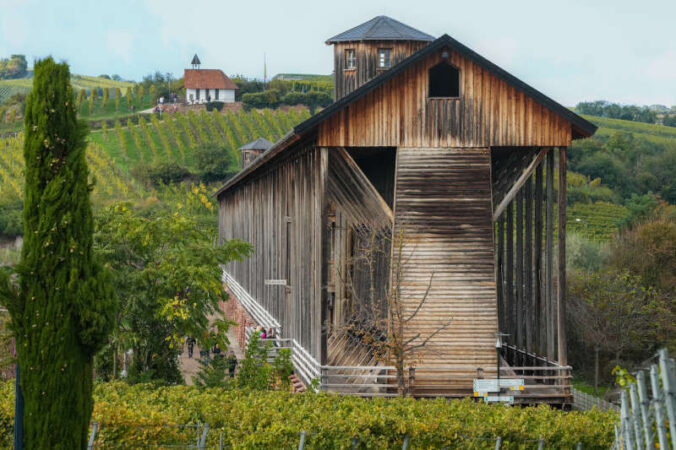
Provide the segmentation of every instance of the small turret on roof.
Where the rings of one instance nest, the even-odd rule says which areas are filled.
[[[243,169],[256,159],[259,155],[263,153],[274,145],[272,142],[264,138],[261,137],[240,147],[239,149],[241,153],[241,168]]]
[[[332,44],[340,42],[361,41],[373,40],[377,41],[390,40],[415,41],[421,41],[430,42],[434,40],[434,37],[391,18],[383,15],[384,16],[378,16],[364,23],[337,35],[327,40],[325,44]]]
[[[194,56],[191,62],[191,65],[196,69],[197,67],[198,69],[201,64],[201,62],[197,54],[194,54]]]
[[[272,142],[264,138],[261,137],[240,147],[239,150],[266,150],[270,148],[273,144]]]

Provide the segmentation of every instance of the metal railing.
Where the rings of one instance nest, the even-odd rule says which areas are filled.
[[[658,352],[658,364],[653,364],[650,368],[649,374],[650,380],[650,389],[648,389],[645,372],[642,370],[637,373],[636,382],[630,384],[628,389],[621,392],[620,422],[615,426],[615,434],[616,438],[613,448],[628,450],[659,447],[661,449],[676,449],[676,365],[673,359],[669,357],[667,350],[663,349]],[[669,431],[667,434],[667,423]]]
[[[571,388],[571,392],[573,396],[573,407],[577,410],[590,410],[594,408],[605,411],[610,410],[617,411],[619,412],[620,408],[619,406],[595,396],[585,393],[574,388]]]
[[[319,379],[319,389],[344,394],[366,396],[396,396],[398,385],[395,367],[378,364],[346,366],[321,365],[297,340],[290,338],[265,339],[272,344],[268,356],[269,362],[275,359],[279,348],[290,348],[295,372],[307,386],[315,379]],[[572,368],[522,350],[510,345],[504,345],[502,355],[510,364],[500,369],[500,379],[524,379],[524,389],[512,393],[516,403],[529,403],[540,402],[562,404],[572,404],[570,384]],[[418,397],[434,396],[461,397],[473,395],[473,380],[497,375],[497,367],[481,367],[470,365],[452,366],[426,366],[406,367],[404,377],[404,383],[409,394]],[[264,328],[273,328],[279,337],[282,333],[281,326],[268,311],[259,304],[227,271],[223,270],[223,280],[254,320]],[[254,329],[250,327],[245,330],[247,343]]]
[[[254,320],[258,324],[267,328],[275,328],[279,329],[281,327],[278,321],[263,307],[225,270],[223,268],[223,273],[222,280],[237,298],[246,311]]]

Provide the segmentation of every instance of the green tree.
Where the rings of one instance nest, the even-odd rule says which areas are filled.
[[[105,110],[109,97],[109,88],[107,88],[107,87],[103,89],[103,91],[102,108]]]
[[[271,381],[273,373],[273,369],[267,361],[270,344],[270,342],[263,342],[257,333],[253,333],[249,339],[245,352],[245,357],[240,364],[240,370],[237,379],[237,383],[240,388],[247,388],[257,390],[266,390],[270,388]]]
[[[192,378],[194,384],[199,387],[206,388],[220,387],[222,388],[230,386],[230,378],[228,373],[227,360],[223,357],[216,357],[208,363],[206,363],[200,360],[200,370],[195,377]]]
[[[132,91],[131,87],[127,87],[125,95],[128,109],[129,108],[131,108],[132,100]]]
[[[135,377],[161,379],[170,382],[183,382],[177,363],[178,351],[186,335],[195,336],[199,346],[209,348],[217,341],[222,348],[228,348],[226,333],[229,323],[220,317],[219,302],[228,299],[222,285],[220,265],[247,256],[251,250],[250,245],[241,241],[229,241],[220,246],[213,246],[214,235],[199,225],[193,217],[180,211],[171,212],[154,211],[145,216],[134,211],[129,204],[115,204],[103,211],[99,217],[96,239],[97,245],[113,269],[114,287],[120,298],[120,308],[115,321],[114,330],[110,341],[112,362],[101,366],[114,368],[107,376],[117,376],[117,361],[122,350],[133,349],[133,360],[129,376]],[[209,333],[210,326],[217,330],[216,335]]]
[[[150,98],[151,102],[154,102],[156,99],[156,88],[154,84],[150,86],[149,91]]]
[[[194,154],[195,164],[199,172],[200,179],[205,182],[219,181],[223,181],[227,179],[238,172],[239,168],[236,156],[231,148],[211,142],[202,144],[195,149]]]
[[[109,273],[99,263],[93,252],[93,220],[89,196],[91,191],[85,154],[87,129],[84,123],[78,122],[68,66],[48,58],[36,63],[32,89],[28,97],[26,112],[24,152],[25,160],[24,241],[16,281],[6,274],[0,275],[0,297],[10,313],[21,372],[21,386],[25,400],[24,427],[24,444],[26,449],[85,449],[87,442],[87,432],[93,406],[92,393],[93,356],[105,341],[111,326],[115,305]]]
[[[139,102],[138,106],[141,107],[144,103],[144,96],[145,94],[143,85],[136,85],[138,86],[137,90],[138,102]]]
[[[16,120],[16,108],[12,108],[9,110],[8,117],[8,122],[10,123],[14,123]]]
[[[676,221],[667,217],[658,217],[635,226],[634,229],[625,231],[612,243],[610,256],[611,264],[618,268],[626,268],[632,273],[641,277],[646,287],[652,287],[669,292],[676,297]]]

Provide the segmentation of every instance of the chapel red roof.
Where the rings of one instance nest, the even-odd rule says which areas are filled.
[[[224,89],[233,90],[238,89],[235,83],[231,80],[219,69],[184,69],[184,80],[185,88],[190,89]]]

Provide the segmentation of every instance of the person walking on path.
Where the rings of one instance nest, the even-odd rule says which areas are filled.
[[[194,346],[196,342],[196,340],[194,337],[190,336],[187,338],[188,356],[190,358],[194,357],[193,356],[194,350]]]
[[[212,349],[212,352],[214,356],[214,359],[220,358],[221,356],[221,350],[217,342]]]
[[[227,365],[229,373],[230,378],[234,378],[236,368],[237,364],[237,359],[233,351],[229,351],[227,357]]]

